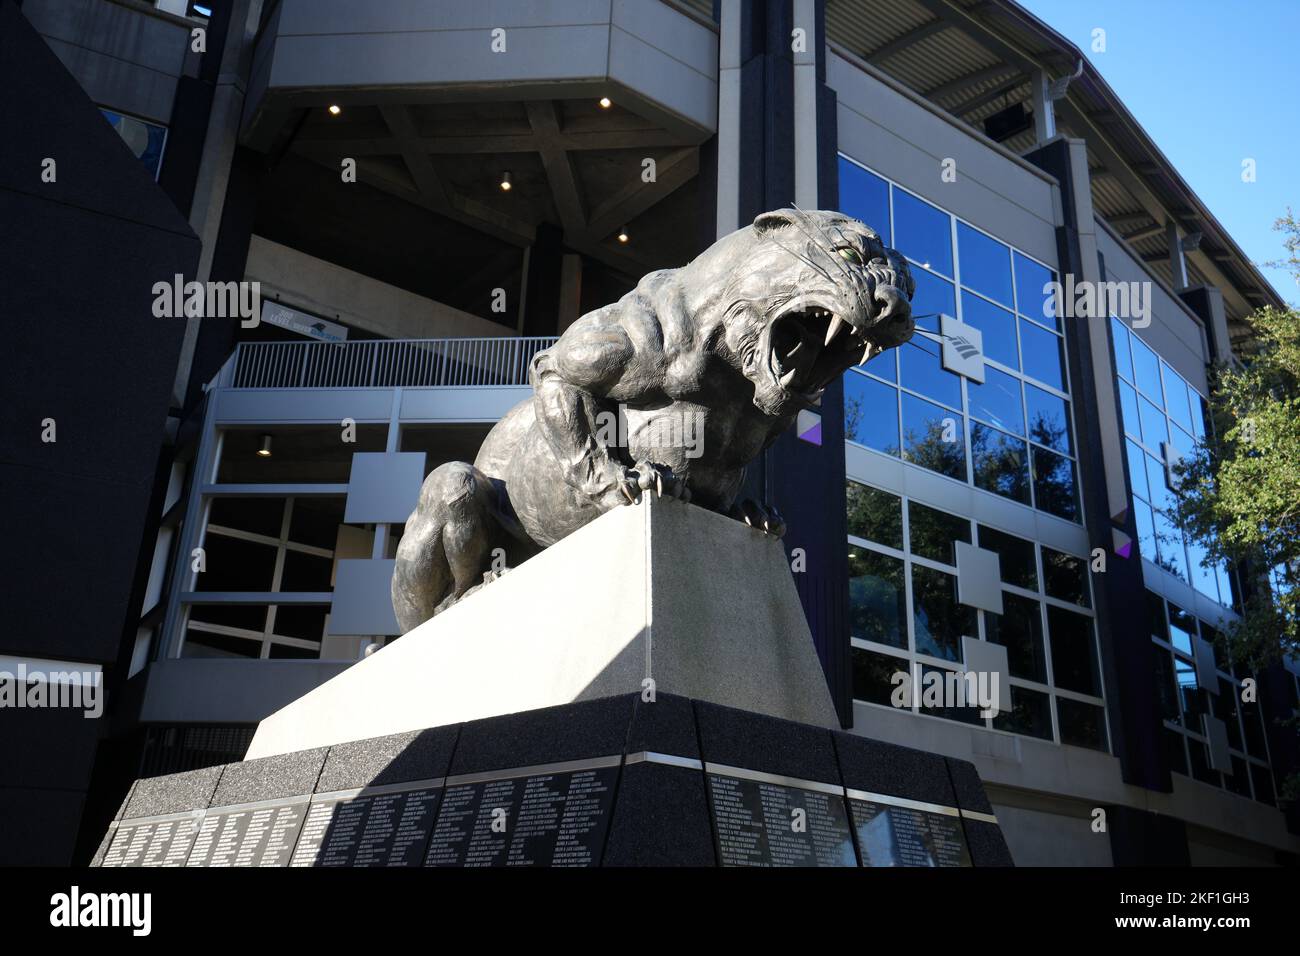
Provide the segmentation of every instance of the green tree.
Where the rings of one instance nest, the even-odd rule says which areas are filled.
[[[1249,320],[1252,336],[1238,363],[1216,366],[1211,375],[1210,415],[1213,427],[1176,468],[1180,488],[1174,521],[1192,540],[1206,547],[1208,562],[1226,561],[1250,569],[1241,621],[1225,634],[1232,658],[1257,667],[1300,652],[1300,500],[1300,314],[1294,309],[1259,308]],[[1300,225],[1289,211],[1274,226],[1283,233],[1288,258],[1277,264],[1289,267],[1300,284]]]

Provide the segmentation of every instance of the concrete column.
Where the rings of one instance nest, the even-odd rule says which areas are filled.
[[[823,52],[818,46],[819,31],[816,0],[794,0],[793,9],[794,30],[802,31],[804,49],[793,49],[794,101],[793,137],[795,176],[795,204],[801,209],[815,209],[819,207],[818,184],[818,84],[817,63]]]
[[[209,277],[220,227],[244,103],[245,87],[264,0],[232,0],[233,9],[220,55],[221,61],[189,221],[202,243],[201,257],[194,280],[205,283]],[[172,404],[177,407],[183,407],[199,335],[199,318],[188,318],[172,392]]]
[[[582,257],[576,254],[566,253],[561,258],[560,284],[557,321],[557,331],[560,335],[581,316],[581,297]]]
[[[717,192],[716,239],[739,228],[739,189],[741,110],[741,37],[743,13],[742,0],[719,0],[719,99],[717,145]]]
[[[1056,135],[1056,129],[1053,102],[1050,95],[1050,79],[1045,70],[1038,69],[1033,72],[1031,82],[1032,98],[1036,144],[1042,144]]]
[[[1184,252],[1182,246],[1182,238],[1176,222],[1169,220],[1166,225],[1166,233],[1171,273],[1171,283],[1176,292],[1184,289],[1189,285]]]

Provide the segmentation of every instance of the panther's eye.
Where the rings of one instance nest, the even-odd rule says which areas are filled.
[[[840,247],[837,251],[840,256],[846,260],[857,265],[862,265],[862,259],[857,250],[850,247]]]

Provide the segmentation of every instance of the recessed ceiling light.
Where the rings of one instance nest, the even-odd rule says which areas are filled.
[[[612,102],[609,97],[605,96],[600,98],[598,102],[599,106],[603,109],[608,109],[612,106]]]
[[[261,443],[259,448],[256,453],[259,457],[271,457],[272,453],[272,437],[268,434],[261,435]]]
[[[629,236],[626,227],[624,227],[618,232],[617,238],[620,243],[627,243],[629,240]]]
[[[502,177],[499,185],[502,191],[510,191],[512,187],[512,179],[510,171],[507,170],[502,173]]]
[[[331,115],[336,116],[341,113],[341,107],[336,104],[332,104],[328,107],[328,111]]]

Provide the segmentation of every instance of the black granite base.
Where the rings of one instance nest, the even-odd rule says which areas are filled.
[[[1010,866],[1011,857],[973,764],[816,727],[668,695],[651,702],[625,695],[136,781],[91,865],[111,866]]]

